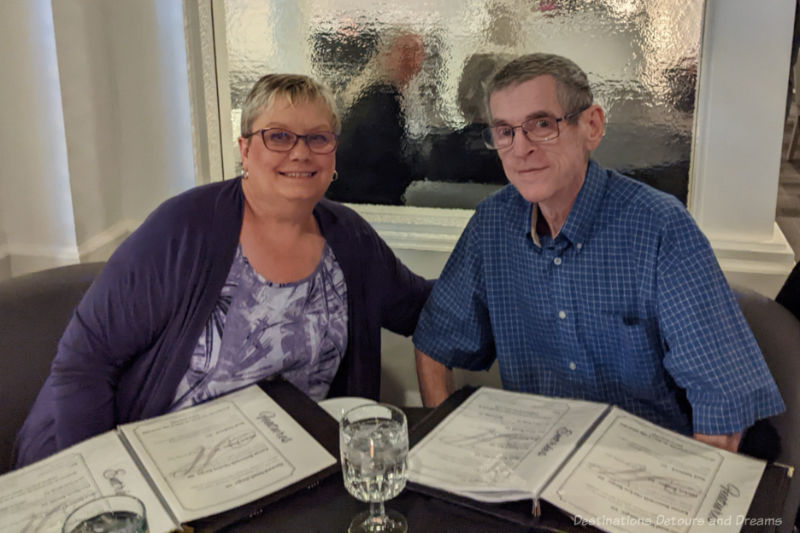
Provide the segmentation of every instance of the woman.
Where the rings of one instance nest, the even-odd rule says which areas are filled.
[[[378,398],[380,378],[380,327],[411,335],[431,285],[408,270],[363,219],[350,209],[322,198],[335,175],[335,151],[339,122],[329,93],[312,79],[296,75],[267,75],[257,82],[244,102],[239,140],[243,177],[199,187],[165,201],[116,251],[80,303],[63,336],[49,376],[17,438],[17,466],[25,465],[122,423],[151,417],[201,402],[271,376],[282,375],[315,399],[344,394]]]

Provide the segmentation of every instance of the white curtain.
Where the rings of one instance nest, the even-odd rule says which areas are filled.
[[[3,80],[0,87],[4,111],[0,149],[3,172],[0,182],[0,278],[67,263],[106,258],[116,245],[162,200],[195,184],[182,9],[179,0],[29,0],[11,0],[0,3]]]

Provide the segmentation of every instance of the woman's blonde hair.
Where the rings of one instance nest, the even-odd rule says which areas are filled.
[[[241,125],[241,135],[244,136],[250,133],[253,123],[264,110],[272,106],[278,97],[284,98],[291,104],[298,102],[321,102],[329,109],[332,130],[338,134],[341,126],[334,99],[328,88],[308,76],[296,74],[268,74],[259,79],[254,85],[247,96],[242,106]]]

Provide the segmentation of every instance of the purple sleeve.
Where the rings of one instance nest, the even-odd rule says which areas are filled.
[[[61,449],[89,437],[111,429],[117,424],[117,391],[121,375],[141,353],[154,344],[158,335],[164,328],[178,287],[168,281],[169,257],[175,253],[177,243],[168,238],[165,246],[158,246],[165,241],[158,217],[151,217],[118,248],[79,304],[61,339],[51,369],[51,380],[57,449]]]
[[[369,237],[374,249],[371,257],[375,263],[375,268],[370,270],[370,275],[376,276],[376,283],[381,289],[382,294],[381,305],[381,326],[401,335],[408,336],[413,333],[420,313],[433,287],[433,281],[424,279],[407,268],[395,255],[391,249],[373,229],[369,226]]]

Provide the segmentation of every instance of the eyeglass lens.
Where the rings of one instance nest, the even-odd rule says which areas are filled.
[[[337,140],[335,134],[331,132],[316,132],[303,135],[299,135],[289,131],[275,128],[262,130],[261,134],[264,144],[268,149],[276,151],[290,151],[302,137],[305,141],[312,152],[322,154],[331,152],[335,149]]]
[[[515,127],[504,125],[487,128],[484,133],[484,139],[488,147],[497,149],[507,147],[511,145],[517,128],[521,129],[527,139],[533,142],[541,142],[554,139],[559,136],[558,121],[555,117],[544,116],[530,119],[524,122],[519,126]]]

